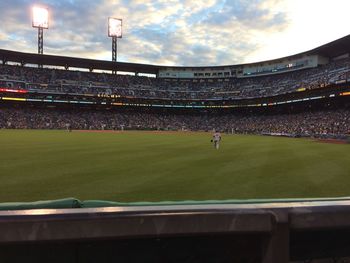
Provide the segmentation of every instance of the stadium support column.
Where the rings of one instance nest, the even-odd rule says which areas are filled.
[[[115,36],[113,37],[112,38],[112,60],[113,62],[117,62],[117,37]],[[113,70],[113,74],[115,74],[118,72],[115,70]]]

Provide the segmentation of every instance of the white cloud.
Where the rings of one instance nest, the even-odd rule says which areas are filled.
[[[247,62],[258,61],[282,57],[306,51],[340,38],[350,33],[348,25],[348,10],[350,10],[350,1],[346,0],[334,0],[330,1],[320,0],[285,0],[279,7],[285,9],[288,16],[289,24],[284,30],[270,33],[267,38],[262,32],[256,35],[256,39],[261,43],[261,47],[252,53],[243,61]]]
[[[111,41],[107,36],[107,18],[111,16],[123,19],[123,39],[118,40],[118,56],[121,61],[171,65],[223,65],[264,60],[285,56],[310,49],[348,34],[347,12],[350,8],[350,1],[346,0],[215,0],[99,0],[94,1],[78,0],[46,0],[51,12],[50,30],[45,31],[44,49],[46,53],[73,56],[78,56],[110,60]],[[0,1],[0,9],[7,14],[0,31],[0,48],[12,49],[36,53],[36,31],[30,27],[30,8],[35,0],[13,0],[11,1]]]

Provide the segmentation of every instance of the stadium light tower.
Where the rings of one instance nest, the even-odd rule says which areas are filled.
[[[112,61],[117,62],[117,40],[118,38],[122,38],[122,19],[115,18],[109,17],[108,20],[108,36],[112,38]],[[112,72],[115,73],[117,72]]]
[[[38,28],[38,52],[39,54],[43,54],[43,30],[49,28],[49,15],[48,10],[47,8],[39,7],[36,6],[32,8],[32,27],[34,28]]]

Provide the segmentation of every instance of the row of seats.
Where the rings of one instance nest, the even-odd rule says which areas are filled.
[[[313,89],[326,86],[335,83],[343,81],[350,81],[350,58],[344,58],[316,68],[300,70],[287,73],[257,77],[237,78],[215,79],[168,79],[123,75],[116,75],[105,73],[86,72],[54,69],[45,68],[41,69],[31,67],[27,67],[4,65],[0,66],[0,85],[26,88],[32,90],[69,93],[90,94],[116,94],[124,96],[129,96],[147,98],[190,99],[209,99],[252,98],[272,96],[294,92],[300,89]]]

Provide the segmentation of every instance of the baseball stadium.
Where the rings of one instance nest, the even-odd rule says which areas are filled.
[[[120,62],[117,58],[117,41],[122,41],[122,19],[109,17],[108,34],[112,41],[112,61],[65,55],[44,54],[44,29],[48,29],[47,9],[33,8],[33,26],[38,32],[38,53],[0,48],[0,190],[0,262],[262,262],[266,263],[303,262],[350,262],[350,243],[348,237],[350,230],[350,34],[302,53],[264,61],[218,66],[170,66],[153,63]]]

